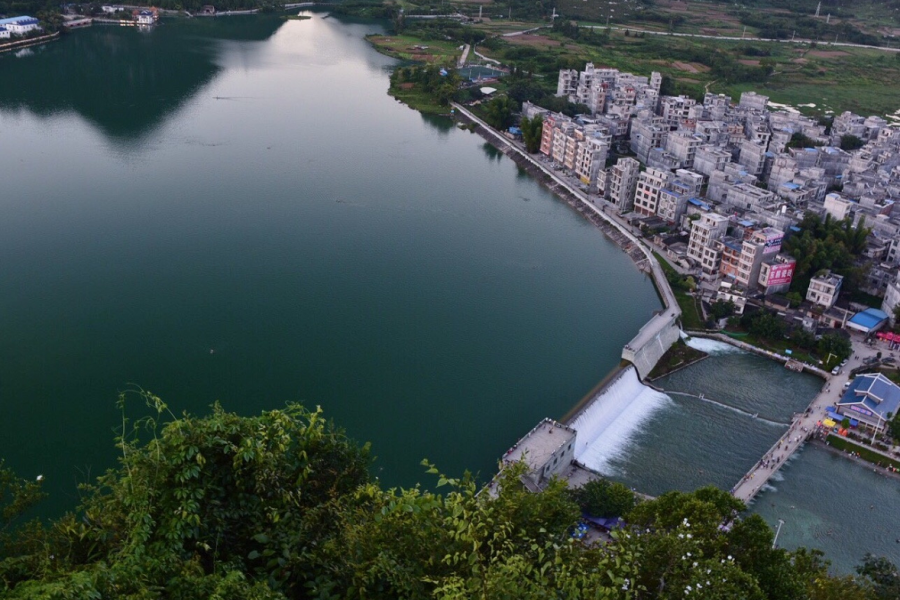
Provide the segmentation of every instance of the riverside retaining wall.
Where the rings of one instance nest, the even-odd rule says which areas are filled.
[[[677,324],[681,311],[663,270],[650,250],[627,228],[606,214],[604,210],[596,205],[579,189],[542,164],[517,144],[505,137],[459,103],[450,103],[462,119],[479,126],[478,131],[486,140],[531,173],[538,175],[539,180],[565,200],[576,210],[598,226],[630,256],[642,270],[649,271],[662,298],[664,309],[654,316],[623,349],[622,358],[634,364],[642,380],[648,375],[662,356],[679,337],[679,328]]]

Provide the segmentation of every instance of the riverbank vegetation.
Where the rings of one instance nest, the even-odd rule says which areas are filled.
[[[843,276],[842,291],[851,294],[858,292],[860,287],[865,284],[866,270],[856,264],[866,247],[866,240],[871,230],[865,227],[865,220],[855,228],[851,220],[837,221],[826,214],[824,219],[808,211],[799,225],[800,233],[789,236],[784,242],[784,252],[796,258],[797,262],[790,290],[804,297],[812,277],[827,270]]]
[[[829,435],[826,442],[832,447],[851,454],[857,454],[861,458],[873,464],[881,466],[885,466],[889,465],[896,469],[900,469],[900,461],[885,456],[865,446],[836,435]]]
[[[658,0],[614,7],[613,30],[605,27],[607,12],[613,5],[585,3],[573,0],[559,0],[537,3],[493,2],[486,5],[461,2],[438,4],[423,2],[405,3],[405,14],[466,14],[472,19],[467,25],[451,19],[394,19],[394,29],[423,43],[438,41],[475,45],[482,54],[531,77],[531,89],[521,97],[511,94],[519,103],[526,99],[556,111],[560,109],[551,105],[558,72],[561,68],[581,68],[588,62],[645,75],[654,70],[664,74],[663,93],[701,97],[705,90],[735,96],[750,89],[770,96],[773,101],[793,105],[810,114],[823,115],[850,110],[864,114],[887,114],[896,111],[896,99],[900,93],[900,59],[892,53],[872,49],[832,46],[834,32],[844,41],[851,41],[850,27],[876,46],[892,39],[876,32],[887,32],[886,24],[871,11],[858,11],[862,16],[850,25],[834,16],[830,24],[819,18],[809,33],[813,43],[788,44],[736,39],[729,40],[652,35],[654,31],[716,36],[751,37],[765,30],[753,24],[760,19],[772,20],[769,26],[777,29],[791,7],[755,6],[752,11],[714,3],[683,3]],[[542,26],[541,30],[504,38],[501,34]],[[804,6],[799,12],[805,20],[811,16]],[[554,8],[559,17],[551,23],[549,18]],[[484,18],[477,18],[481,6]],[[481,60],[471,54],[470,61]]]
[[[690,294],[696,287],[696,283],[690,275],[681,275],[662,257],[654,251],[654,256],[661,266],[670,285],[682,312],[681,319],[683,328],[693,330],[703,329],[704,325],[701,316],[697,298]]]
[[[651,381],[706,358],[708,354],[702,351],[692,348],[679,339],[666,351],[646,378]]]
[[[408,599],[580,598],[635,599],[696,597],[759,600],[851,598],[875,600],[882,582],[866,577],[830,577],[820,553],[772,549],[773,532],[759,515],[739,517],[743,504],[725,492],[707,487],[692,493],[672,492],[632,507],[634,499],[615,484],[596,484],[576,496],[587,503],[602,502],[601,512],[623,512],[629,525],[607,544],[587,545],[571,537],[580,512],[563,482],[555,479],[543,493],[531,494],[519,482],[525,465],[514,465],[502,473],[493,493],[480,494],[472,476],[448,477],[424,463],[436,489],[384,489],[369,474],[371,457],[368,446],[355,445],[320,413],[294,405],[244,418],[214,406],[210,416],[173,418],[159,398],[141,392],[153,410],[149,416],[130,424],[118,439],[119,466],[81,488],[81,503],[75,512],[48,523],[31,522],[12,529],[8,525],[39,498],[39,482],[25,482],[4,469],[0,478],[0,592],[5,598],[32,599],[96,598],[280,600],[289,598]]]

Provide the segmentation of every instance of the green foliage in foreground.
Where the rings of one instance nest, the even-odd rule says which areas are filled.
[[[633,526],[602,545],[584,545],[569,534],[579,515],[562,482],[554,480],[543,494],[528,494],[519,481],[524,465],[509,468],[498,480],[495,495],[478,493],[472,478],[449,479],[427,465],[444,494],[419,489],[383,489],[368,476],[369,448],[357,446],[315,412],[293,405],[253,417],[240,417],[215,406],[207,418],[182,417],[158,428],[156,420],[167,411],[157,398],[143,393],[158,415],[138,422],[119,438],[120,465],[83,489],[83,501],[77,512],[45,525],[32,523],[0,536],[0,596],[19,599],[192,599],[197,598],[271,600],[291,598],[624,599],[676,598],[778,600],[845,598],[868,600],[896,585],[896,567],[873,561],[868,572],[879,579],[830,578],[820,554],[772,550],[772,532],[760,517],[737,518],[744,505],[726,493],[710,487],[690,493],[673,492],[634,508],[626,517]],[[6,520],[29,504],[19,498],[34,498],[35,488],[2,469],[0,507]]]
[[[609,481],[605,479],[595,479],[578,488],[569,491],[572,500],[577,503],[579,507],[583,512],[595,517],[618,517],[628,513],[634,508],[636,500],[633,492],[621,483]]]

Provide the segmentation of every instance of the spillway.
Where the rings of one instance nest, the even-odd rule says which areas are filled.
[[[634,367],[628,367],[608,386],[602,390],[570,424],[577,432],[576,460],[593,470],[606,475],[614,475],[609,461],[620,455],[652,415],[673,402],[668,396],[642,384],[639,380]]]
[[[683,338],[685,342],[689,347],[711,354],[728,354],[745,352],[743,350],[725,342],[701,337],[688,337],[682,333]]]

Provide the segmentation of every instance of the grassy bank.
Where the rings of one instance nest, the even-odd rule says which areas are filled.
[[[889,464],[895,468],[900,469],[900,461],[889,458],[866,447],[860,445],[840,436],[830,435],[827,439],[828,444],[832,447],[847,452],[856,453],[863,459],[874,464],[883,466]]]
[[[402,87],[408,84],[401,84],[401,86],[391,86],[388,91],[390,95],[408,106],[425,114],[443,115],[449,113],[449,107],[438,104],[432,95],[425,92],[418,86],[406,87]]]
[[[693,286],[693,279],[689,276],[682,276],[661,256],[654,251],[654,256],[660,264],[672,289],[682,313],[681,319],[684,329],[703,329],[704,325],[699,308],[697,304],[697,299],[687,293],[687,289]]]
[[[699,350],[692,348],[679,339],[670,348],[661,358],[647,378],[651,381],[661,377],[707,357],[708,354]]]
[[[651,71],[660,71],[672,84],[666,93],[683,93],[698,97],[706,90],[731,95],[736,101],[742,92],[751,90],[769,96],[774,102],[798,106],[801,111],[813,115],[850,110],[863,114],[889,114],[900,108],[900,57],[886,51],[831,46],[823,42],[814,46],[767,42],[673,37],[634,33],[617,30],[608,31],[604,28],[594,31],[581,29],[577,40],[549,30],[501,39],[490,52],[493,57],[529,69],[554,82],[559,68],[564,65],[581,69],[588,60],[598,66],[611,67],[647,76]]]

